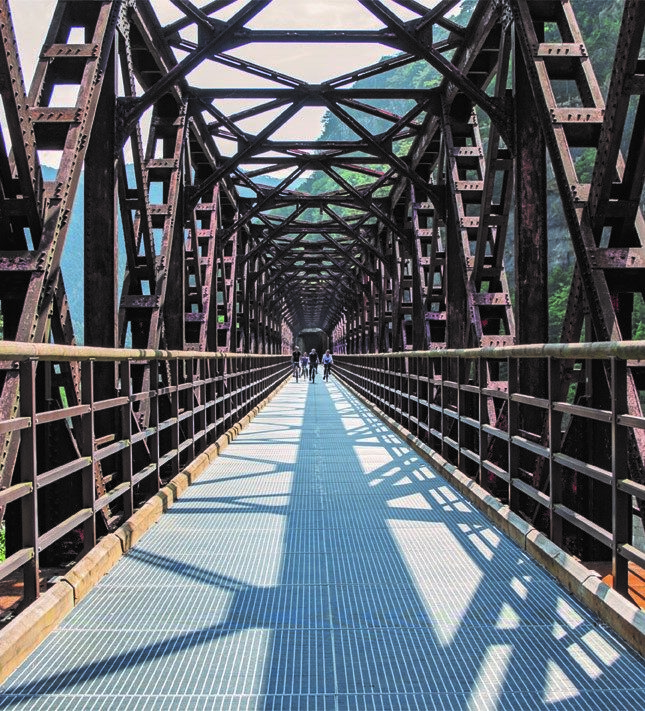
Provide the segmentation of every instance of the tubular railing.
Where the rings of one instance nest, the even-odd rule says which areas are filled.
[[[637,375],[641,359],[645,360],[645,341],[635,342],[531,345],[493,348],[335,356],[334,372],[369,401],[551,538],[556,544],[597,569],[611,567],[614,588],[627,595],[629,561],[645,569],[640,504],[645,498],[644,452],[645,420],[642,416]]]
[[[39,596],[40,557],[65,542],[78,557],[93,548],[98,533],[113,529],[234,424],[261,402],[291,372],[285,356],[91,348],[28,344],[0,341],[0,361],[5,373],[19,374],[19,395],[17,415],[0,421],[0,444],[7,469],[12,445],[17,453],[12,471],[1,471],[0,518],[4,516],[9,555],[0,565],[0,580],[23,572],[25,603]],[[61,368],[76,371],[80,385],[71,404],[69,390],[58,386]]]

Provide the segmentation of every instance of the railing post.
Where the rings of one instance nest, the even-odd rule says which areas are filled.
[[[129,358],[121,361],[119,365],[121,385],[121,396],[127,398],[127,402],[120,407],[121,432],[121,439],[128,444],[121,452],[122,483],[128,483],[128,488],[123,497],[125,519],[129,518],[134,513],[134,495],[132,483],[133,465],[132,428],[132,405],[131,364]]]
[[[380,354],[376,360],[376,367],[377,371],[375,381],[375,398],[379,399],[383,399],[385,376],[383,369],[383,358]],[[375,399],[375,404],[377,404],[377,400]]]
[[[518,492],[513,485],[513,480],[518,473],[519,465],[519,448],[513,443],[513,438],[517,433],[519,429],[519,404],[513,400],[513,395],[516,390],[518,385],[519,373],[518,363],[516,359],[509,357],[507,358],[508,378],[508,460],[508,500],[511,510],[515,512],[519,511]]]
[[[96,513],[95,509],[96,489],[96,465],[94,460],[95,448],[94,403],[94,359],[81,362],[81,402],[89,407],[89,412],[82,414],[80,419],[82,431],[80,441],[81,455],[90,458],[90,463],[81,471],[82,481],[82,507],[93,511],[93,516],[83,524],[83,550],[84,554],[96,545]]]
[[[23,566],[24,603],[32,603],[40,594],[40,583],[38,527],[37,455],[36,410],[36,373],[38,361],[34,357],[20,363],[20,416],[30,418],[30,426],[22,431],[20,443],[20,459],[21,481],[31,483],[31,492],[21,500],[22,547],[33,549],[33,558]]]
[[[212,357],[204,361],[205,376],[207,379],[205,405],[206,403],[205,420],[207,431],[205,442],[206,448],[216,440],[216,400],[217,396],[216,391],[216,383],[214,370],[215,366],[215,361]]]
[[[186,361],[182,361],[184,373],[189,372],[193,386],[189,389],[184,390],[185,396],[184,400],[186,405],[190,410],[190,416],[186,420],[187,426],[189,430],[186,434],[186,440],[190,440],[190,444],[188,447],[188,461],[191,462],[195,459],[195,430],[195,412],[197,397],[197,392],[200,386],[195,387],[194,382],[199,380],[199,370],[196,359],[193,358]]]
[[[171,416],[174,421],[170,429],[171,439],[171,448],[175,453],[171,460],[171,478],[175,476],[179,473],[180,463],[180,454],[179,450],[180,434],[180,423],[179,419],[180,413],[180,396],[179,389],[180,381],[179,360],[175,357],[170,364],[171,376],[174,381],[174,386],[171,387]]]
[[[562,548],[563,542],[563,529],[561,516],[557,513],[556,508],[562,501],[562,467],[554,459],[554,455],[561,450],[561,430],[562,414],[555,411],[554,404],[558,397],[559,391],[559,383],[556,376],[560,371],[559,362],[549,357],[548,362],[548,433],[550,493],[549,497],[550,531],[550,539]]]
[[[456,373],[457,397],[457,465],[460,470],[465,473],[464,459],[463,450],[463,436],[462,416],[464,393],[462,387],[465,376],[464,369],[464,363],[462,357],[457,357],[455,373]]]
[[[224,364],[224,360],[223,356],[218,356],[215,361],[215,399],[216,401],[215,412],[216,417],[215,440],[224,432],[224,410],[223,406],[224,390],[224,376],[223,372]]]
[[[417,392],[417,435],[422,441],[424,436],[424,429],[422,425],[422,422],[424,414],[422,402],[427,402],[427,381],[424,370],[425,362],[424,358],[418,355],[415,359],[415,365],[417,380],[417,384],[416,388]]]
[[[400,425],[403,423],[403,397],[402,393],[403,385],[402,369],[403,365],[403,360],[400,356],[396,356],[390,360],[392,361],[394,368],[394,376],[396,384],[395,387],[395,396],[396,418]]]
[[[222,362],[222,435],[228,428],[228,419],[231,405],[230,386],[230,360],[227,355],[223,355]]]
[[[398,421],[398,413],[397,402],[398,398],[397,394],[397,382],[398,380],[395,368],[395,357],[394,356],[387,358],[388,370],[390,374],[390,395],[389,393],[391,412],[395,421]]]
[[[207,370],[205,358],[199,358],[197,362],[198,366],[198,373],[200,382],[199,395],[200,395],[199,400],[200,409],[198,430],[201,434],[202,445],[199,449],[203,452],[207,446],[206,432],[207,430],[207,416],[206,412],[207,394]]]
[[[381,393],[382,403],[386,401],[388,409],[390,406],[390,396],[389,387],[390,383],[389,362],[386,356],[384,354],[381,358],[382,369],[381,367],[382,374],[381,381]]]
[[[432,379],[434,382],[434,364],[429,354],[426,358],[426,370],[425,374],[426,384],[426,400],[428,404],[426,410],[426,421],[427,429],[425,442],[430,446],[431,444],[431,435],[432,413],[431,405],[434,398],[434,384],[430,382],[432,372]]]
[[[236,421],[245,415],[249,396],[245,386],[250,383],[250,372],[248,366],[248,358],[245,354],[237,358],[237,365],[236,388],[237,393],[236,414]]]
[[[260,384],[258,379],[261,368],[260,363],[260,359],[251,355],[247,356],[248,368],[248,379],[249,387],[247,392],[249,393],[247,400],[249,410],[253,408],[259,400]]]
[[[611,437],[612,485],[612,564],[613,586],[617,591],[626,596],[628,592],[628,560],[621,553],[621,545],[631,543],[632,515],[631,495],[619,490],[618,486],[620,479],[628,478],[627,458],[628,440],[626,430],[618,421],[620,416],[627,413],[627,367],[625,359],[611,358],[611,402],[612,406]]]
[[[149,422],[153,432],[151,436],[149,445],[151,462],[155,465],[156,479],[156,492],[161,488],[161,473],[159,465],[160,447],[159,422],[159,361],[153,360],[149,363],[150,391],[150,417]]]
[[[415,360],[410,356],[406,356],[408,380],[408,430],[418,437],[419,435],[419,399],[417,395],[418,381],[412,377],[412,371],[414,370]],[[412,423],[413,411],[416,422],[413,429]],[[416,404],[413,404],[412,399],[413,396],[417,396]],[[414,388],[412,385],[413,381],[415,383]],[[416,371],[414,374],[416,379]]]
[[[440,394],[440,425],[441,447],[441,454],[444,459],[449,459],[447,455],[447,446],[445,440],[446,421],[445,408],[446,400],[445,377],[447,368],[446,359],[443,355],[440,359],[441,376],[439,392]]]
[[[235,356],[231,356],[228,363],[229,385],[229,421],[228,425],[229,429],[235,422],[235,414],[238,402],[238,394],[237,390],[238,376],[238,360]]]
[[[402,410],[402,423],[408,431],[412,432],[411,421],[411,411],[410,390],[411,386],[410,371],[410,361],[408,356],[403,356],[401,359],[402,375],[402,386],[404,379],[406,383],[405,394],[403,388],[401,388]],[[405,401],[405,406],[402,405]]]
[[[483,463],[486,458],[487,444],[486,434],[483,428],[484,423],[487,416],[487,402],[483,392],[487,371],[486,364],[482,357],[478,355],[477,362],[478,394],[478,415],[479,419],[478,442],[478,460],[477,483],[482,486],[484,482],[484,468]]]

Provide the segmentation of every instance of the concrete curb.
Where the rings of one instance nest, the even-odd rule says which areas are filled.
[[[572,595],[610,627],[628,644],[641,655],[645,657],[645,612],[606,584],[597,572],[589,569],[562,549],[470,478],[356,391],[342,376],[337,376],[345,387],[378,418],[407,443],[445,479],[490,520],[493,525],[504,533],[568,590]]]
[[[55,584],[0,631],[0,684],[4,681],[57,626],[115,564],[159,519],[187,489],[256,416],[289,382],[288,377],[266,398],[187,466],[139,509],[120,527],[113,533],[107,535]]]
[[[61,581],[45,592],[31,605],[21,613],[4,628],[0,634],[0,683],[25,660],[28,655],[58,626],[60,622],[74,607],[74,593],[70,585],[65,581]]]

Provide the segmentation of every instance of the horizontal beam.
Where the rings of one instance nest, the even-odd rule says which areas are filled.
[[[337,89],[322,85],[307,85],[291,88],[254,88],[250,87],[228,88],[191,88],[187,93],[188,98],[196,98],[201,100],[230,99],[301,99],[305,98],[318,101],[323,97],[341,99],[358,99],[428,101],[432,96],[437,96],[437,110],[439,110],[440,92],[436,89],[423,89],[407,88],[403,89],[385,88],[357,88]]]

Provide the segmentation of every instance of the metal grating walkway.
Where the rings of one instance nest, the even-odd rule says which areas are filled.
[[[642,708],[645,692],[645,664],[576,603],[557,584],[434,473],[405,445],[335,382],[301,383],[290,383],[159,522],[0,689],[0,708],[48,709],[232,709],[298,710],[490,709],[615,710]]]

